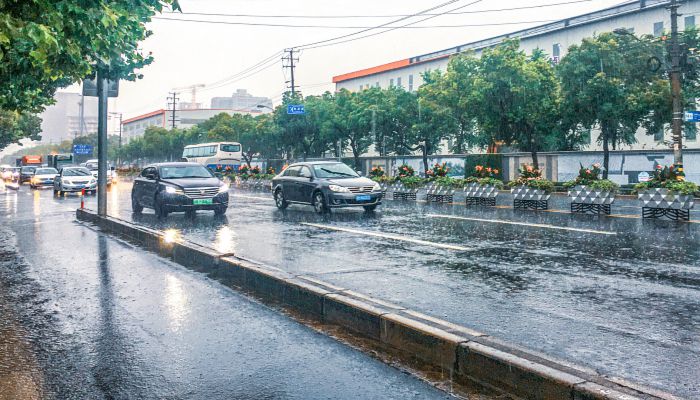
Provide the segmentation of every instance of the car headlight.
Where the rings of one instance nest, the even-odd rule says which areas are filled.
[[[229,185],[225,183],[224,183],[220,186],[218,194],[219,193],[223,193],[228,192],[229,188]]]
[[[88,185],[91,185],[96,184],[96,180],[95,179],[91,179],[88,183]]]
[[[63,179],[62,182],[63,184],[72,185],[73,185],[73,182],[69,180],[65,179]]]
[[[380,191],[381,189],[381,185],[379,183],[375,182],[373,187],[372,190],[373,191]]]
[[[180,189],[176,187],[172,186],[165,186],[165,189],[166,193],[173,194],[183,194],[184,192]]]
[[[349,192],[349,189],[346,187],[331,184],[331,185],[328,186],[329,189],[334,192]]]

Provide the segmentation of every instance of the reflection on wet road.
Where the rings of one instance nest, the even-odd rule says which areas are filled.
[[[19,193],[0,193],[0,210],[4,210],[0,232],[0,344],[13,352],[0,354],[0,398],[8,394],[14,398],[83,399],[115,398],[132,399],[200,399],[431,398],[446,398],[446,394],[410,376],[337,342],[204,277],[75,221],[74,212],[80,201],[79,197],[53,198],[50,191],[32,192],[23,187]],[[224,249],[238,239],[233,228],[226,229],[226,219],[216,220],[203,216],[202,220]],[[121,190],[112,190],[109,210],[120,211],[125,195]],[[174,238],[181,233],[179,229],[170,229]],[[86,203],[94,204],[95,198],[89,198]]]
[[[310,207],[294,206],[281,213],[266,192],[233,191],[231,207],[223,220],[205,212],[192,220],[178,213],[161,222],[150,212],[133,217],[124,191],[117,216],[160,229],[174,229],[195,242],[296,273],[302,273],[467,326],[571,362],[583,364],[608,375],[625,378],[690,397],[700,397],[700,224],[576,215],[560,212],[518,212],[505,208],[467,208],[458,206],[387,202],[378,212],[369,214],[356,210],[338,210],[327,216],[316,216]]]

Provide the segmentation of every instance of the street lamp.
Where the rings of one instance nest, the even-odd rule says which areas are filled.
[[[260,104],[256,105],[257,108],[267,108],[273,111],[275,110],[271,107],[266,105]]]

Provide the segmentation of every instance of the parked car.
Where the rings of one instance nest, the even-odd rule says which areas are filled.
[[[53,187],[54,194],[62,195],[69,192],[81,192],[84,188],[87,193],[94,194],[96,191],[97,182],[88,169],[84,167],[74,167],[65,167],[63,166],[54,180]]]
[[[30,181],[34,174],[34,171],[39,167],[35,166],[22,166],[20,169],[20,184]]]
[[[35,189],[41,187],[52,186],[54,185],[54,181],[57,175],[58,175],[58,171],[54,168],[48,168],[40,167],[35,169],[35,171],[30,181],[30,188]]]
[[[340,162],[308,162],[292,164],[272,180],[271,189],[278,209],[284,209],[291,203],[308,204],[313,205],[316,212],[321,213],[325,212],[332,208],[347,207],[362,207],[367,211],[372,211],[381,204],[382,192],[379,184],[365,177],[361,176],[345,164]]]
[[[225,214],[229,201],[228,190],[229,186],[220,180],[207,168],[197,163],[183,162],[174,162],[148,165],[134,181],[131,194],[132,208],[133,213],[141,213],[144,207],[153,208],[158,218],[164,218],[171,212],[185,212],[192,215],[199,210],[213,210],[216,215],[221,215]]]

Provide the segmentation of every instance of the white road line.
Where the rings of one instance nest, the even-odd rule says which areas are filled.
[[[336,227],[332,226],[310,223],[300,223],[303,225],[314,227],[321,229],[344,232],[355,234],[375,237],[393,240],[413,243],[421,245],[460,251],[470,251],[470,248],[454,245],[427,241],[401,236],[382,233],[381,232],[360,230]]]
[[[231,195],[231,197],[238,198],[254,199],[261,200],[271,201],[275,200],[271,197],[261,197],[251,196],[239,195],[235,194],[237,195]]]
[[[617,235],[617,232],[577,228],[558,226],[545,224],[529,223],[512,221],[502,220],[485,219],[466,217],[453,216],[449,215],[426,214],[426,217],[433,218],[439,218],[461,220],[470,221],[485,222],[524,226],[571,231],[589,233],[608,235]]]

